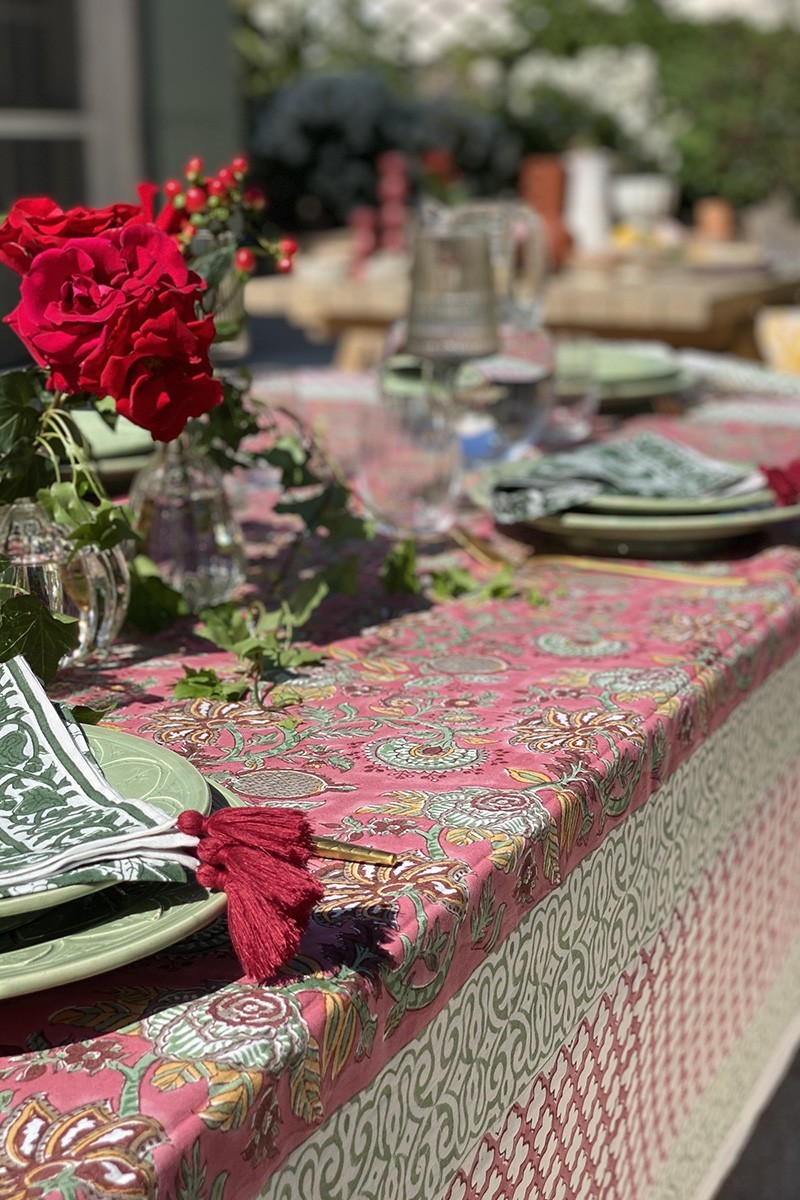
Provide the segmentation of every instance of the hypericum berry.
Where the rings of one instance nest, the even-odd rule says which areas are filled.
[[[266,203],[266,196],[262,189],[256,186],[245,189],[242,195],[242,200],[245,205],[255,210],[263,209]]]
[[[230,188],[234,186],[236,181],[233,173],[228,167],[222,167],[217,174],[217,178],[226,188]]]
[[[178,179],[170,179],[165,182],[163,191],[168,200],[174,200],[175,197],[183,192],[183,185]]]
[[[193,178],[200,175],[204,167],[203,159],[195,155],[194,157],[190,158],[186,164],[185,171],[187,178]]]
[[[197,186],[191,186],[186,193],[186,208],[189,213],[199,213],[206,205],[206,194],[204,190]]]
[[[248,168],[249,164],[247,159],[243,156],[237,156],[231,161],[230,168],[235,174],[244,175]]]
[[[277,272],[282,273],[289,273],[292,269],[292,259],[288,257],[281,257],[276,261],[275,266]]]
[[[222,197],[227,190],[224,183],[217,178],[213,178],[208,181],[207,188],[209,196]]]
[[[282,255],[291,259],[298,252],[298,244],[293,239],[287,238],[283,238],[278,243],[278,249]]]
[[[249,274],[254,270],[256,263],[255,256],[251,249],[244,247],[240,247],[236,252],[234,260],[236,269],[241,272]]]

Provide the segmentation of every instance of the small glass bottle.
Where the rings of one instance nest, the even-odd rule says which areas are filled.
[[[245,580],[245,559],[242,535],[225,492],[223,473],[197,445],[191,422],[177,439],[161,445],[133,482],[129,504],[132,521],[143,537],[145,553],[155,562],[163,579],[182,595],[193,611],[227,600]]]
[[[104,552],[95,547],[84,547],[74,552],[70,546],[68,533],[53,521],[36,500],[25,498],[14,501],[0,512],[0,551],[9,561],[2,573],[2,583],[29,594],[42,602],[50,611],[76,617],[79,623],[79,641],[76,649],[62,660],[62,665],[106,652],[119,631],[127,613],[130,590],[129,572],[123,553],[119,548]],[[8,593],[5,588],[0,603]]]

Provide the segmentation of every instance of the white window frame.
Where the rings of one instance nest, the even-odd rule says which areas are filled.
[[[76,15],[81,107],[77,110],[0,108],[0,140],[81,140],[84,148],[86,204],[98,206],[121,200],[135,201],[136,185],[142,178],[143,155],[140,116],[140,75],[136,12],[136,0],[76,0]]]

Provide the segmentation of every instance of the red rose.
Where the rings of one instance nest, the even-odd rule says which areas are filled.
[[[0,227],[0,261],[19,274],[25,275],[36,256],[42,251],[63,245],[67,240],[91,237],[135,222],[142,223],[146,218],[140,206],[119,203],[100,209],[86,209],[78,207],[66,212],[46,196],[17,200]]]
[[[105,358],[104,345],[128,310],[150,302],[154,296],[190,299],[193,306],[203,284],[188,268],[171,239],[149,225],[131,225],[99,237],[76,240],[38,254],[20,287],[20,304],[5,320],[23,341],[38,364],[51,368],[54,388],[67,391],[98,391]]]
[[[120,412],[161,440],[172,440],[191,417],[207,411],[222,399],[221,385],[213,378],[208,352],[215,333],[213,318],[199,313],[204,282],[190,270],[170,237],[151,225],[130,225],[98,237],[75,240],[39,254],[22,282],[20,304],[6,319],[40,365],[50,368],[52,387],[70,392],[84,390],[113,396]]]
[[[212,377],[208,349],[214,337],[214,323],[212,317],[196,318],[191,310],[180,313],[173,307],[164,308],[155,315],[160,305],[157,299],[151,305],[152,315],[145,318],[128,336],[119,339],[118,352],[109,356],[102,373],[99,390],[115,397],[118,411],[134,423],[148,429],[157,440],[168,441],[178,436],[189,418],[198,416],[216,406],[222,399],[222,385]]]

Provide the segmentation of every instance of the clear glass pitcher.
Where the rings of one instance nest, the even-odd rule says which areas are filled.
[[[509,325],[528,330],[539,324],[546,269],[546,244],[542,225],[536,214],[522,202],[511,200],[477,200],[448,210],[444,219],[448,227],[455,231],[483,231],[488,237],[501,325]]]

